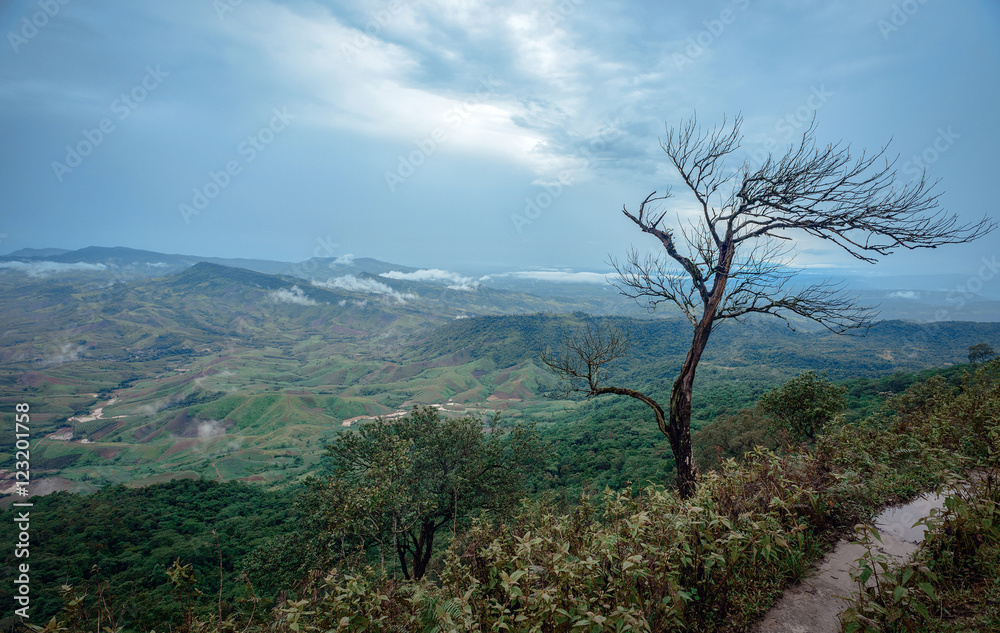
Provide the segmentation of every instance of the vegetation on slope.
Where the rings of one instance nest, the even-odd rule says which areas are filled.
[[[287,509],[291,498],[240,483],[219,484],[205,480],[179,480],[136,489],[120,485],[107,487],[89,496],[61,493],[32,498],[30,533],[31,622],[43,622],[59,612],[63,604],[60,587],[67,584],[93,588],[81,605],[87,609],[97,608],[97,589],[115,614],[115,621],[131,630],[161,629],[165,623],[182,621],[183,606],[172,599],[165,573],[178,558],[191,565],[199,579],[219,578],[220,553],[224,575],[221,597],[224,616],[232,612],[245,590],[235,567],[269,537],[292,530]],[[0,586],[0,603],[14,605],[13,570],[27,559],[15,559],[12,547],[3,560],[4,579]],[[13,544],[17,539],[14,517],[19,508],[0,511],[0,541]],[[217,606],[218,583],[197,604]]]
[[[324,578],[293,587],[275,611],[224,615],[204,608],[180,622],[180,630],[315,631],[456,630],[463,631],[743,630],[766,610],[787,583],[801,576],[830,540],[846,529],[869,518],[881,504],[908,498],[943,481],[948,473],[978,465],[996,470],[1000,437],[1000,361],[992,361],[964,377],[958,387],[939,376],[914,385],[862,422],[831,421],[813,444],[796,445],[781,454],[761,448],[704,475],[696,497],[686,502],[657,484],[581,498],[570,507],[545,496],[526,503],[514,516],[482,517],[453,540],[432,572],[419,581],[406,581],[360,558],[346,559]],[[972,552],[989,564],[991,535],[978,530],[951,531],[969,536],[960,543],[986,544]],[[967,576],[976,600],[989,598],[991,585],[971,568]],[[73,630],[71,620],[81,615],[71,603],[66,614],[46,630]],[[947,544],[939,549],[949,561],[970,553]],[[173,577],[180,591],[189,581],[176,570]],[[197,580],[206,594],[212,592],[210,576]]]

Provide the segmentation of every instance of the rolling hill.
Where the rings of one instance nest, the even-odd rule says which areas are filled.
[[[548,429],[617,415],[624,425],[644,425],[642,410],[611,401],[551,400],[542,396],[556,385],[537,355],[593,318],[629,329],[631,354],[611,368],[611,380],[664,397],[689,344],[689,325],[672,318],[591,317],[610,300],[582,292],[568,300],[551,291],[535,294],[481,285],[458,288],[446,281],[418,280],[411,270],[371,260],[353,259],[353,274],[331,268],[332,260],[318,263],[339,274],[312,283],[292,274],[276,274],[200,260],[167,275],[123,278],[113,267],[137,266],[148,253],[113,250],[121,256],[103,269],[76,269],[34,276],[22,269],[0,269],[0,305],[5,316],[0,338],[0,406],[9,411],[17,401],[32,405],[32,465],[50,489],[93,489],[111,482],[146,483],[181,477],[284,483],[314,470],[325,442],[344,429],[378,415],[399,415],[414,405],[435,405],[447,415],[503,413],[506,417],[535,420]],[[753,402],[764,391],[805,370],[825,370],[833,378],[870,377],[964,362],[968,345],[1000,342],[1000,323],[881,321],[862,338],[812,332],[794,332],[775,321],[752,321],[746,325],[722,324],[715,333],[699,372],[694,413],[696,426],[710,421],[718,413]],[[66,264],[104,257],[105,251],[43,256],[64,258]],[[0,469],[12,466],[12,454],[0,454]],[[10,428],[3,430],[4,446],[14,446]],[[403,273],[392,277],[375,274],[381,267]]]

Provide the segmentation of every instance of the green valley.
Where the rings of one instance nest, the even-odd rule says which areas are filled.
[[[508,420],[533,420],[545,433],[578,438],[587,448],[571,458],[578,465],[554,464],[549,479],[580,482],[572,472],[593,472],[584,462],[597,458],[600,472],[618,473],[612,483],[664,475],[670,468],[667,447],[641,407],[618,400],[552,399],[556,379],[539,363],[539,352],[593,319],[608,319],[630,331],[630,354],[611,369],[611,381],[662,396],[688,345],[689,325],[675,317],[587,316],[601,307],[584,292],[575,299],[484,287],[456,291],[440,284],[386,278],[356,267],[339,282],[316,285],[297,277],[201,262],[162,277],[134,276],[126,280],[101,272],[37,278],[9,271],[0,275],[5,323],[0,354],[0,403],[9,411],[17,401],[31,404],[34,483],[41,489],[87,491],[112,483],[147,484],[185,477],[284,485],[314,471],[322,448],[341,431],[379,416],[399,416],[415,405],[432,405],[446,415],[488,415],[499,410]],[[806,370],[824,371],[834,380],[877,377],[964,362],[968,346],[1000,339],[1000,324],[967,322],[913,323],[883,320],[861,338],[792,330],[779,323],[764,321],[719,327],[699,371],[694,408],[695,428],[752,403],[765,391]],[[5,427],[1,466],[9,479],[12,462],[10,429]],[[367,264],[374,271],[400,267]],[[625,468],[626,460],[647,465]]]

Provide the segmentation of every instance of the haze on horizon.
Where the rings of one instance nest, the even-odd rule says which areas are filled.
[[[696,112],[705,126],[742,112],[748,159],[793,143],[816,116],[819,143],[844,141],[856,149],[877,150],[891,138],[901,177],[941,179],[942,207],[970,221],[998,213],[990,187],[1000,126],[994,110],[1000,94],[1000,5],[984,0],[952,5],[924,0],[816,2],[741,0],[705,3],[596,3],[580,0],[493,3],[434,0],[371,2],[270,1],[76,2],[21,0],[1,6],[0,181],[6,193],[0,225],[0,252],[46,247],[124,246],[168,253],[294,261],[351,254],[429,269],[469,270],[606,269],[606,257],[632,246],[653,247],[619,212],[623,204],[635,206],[649,193],[673,185],[678,196],[670,202],[681,216],[692,209],[657,143],[665,128]],[[890,256],[876,267],[858,266],[853,259],[821,242],[800,241],[796,265],[882,274],[974,273],[1000,250],[996,234],[971,244]]]

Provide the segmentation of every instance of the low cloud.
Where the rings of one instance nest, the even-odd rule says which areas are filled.
[[[280,289],[269,293],[269,297],[276,303],[285,303],[310,306],[317,305],[317,302],[306,295],[302,289],[294,285],[291,289]]]
[[[89,271],[105,271],[108,267],[104,264],[95,264],[82,262],[74,263],[67,263],[47,261],[32,262],[11,261],[7,262],[0,262],[0,269],[4,268],[23,272],[32,277],[43,277],[61,273]]]
[[[895,291],[888,294],[889,297],[899,298],[906,299],[914,300],[919,298],[919,293],[911,290],[904,291]]]
[[[213,420],[198,420],[196,431],[198,440],[213,440],[211,441],[199,441],[192,449],[193,453],[207,455],[222,455],[235,452],[241,449],[243,436],[238,432],[229,433],[223,421]],[[226,439],[212,439],[214,438],[228,438]]]
[[[444,284],[450,289],[468,291],[476,290],[482,278],[478,280],[449,271],[440,269],[422,269],[409,273],[394,271],[383,273],[379,276],[391,279],[440,283]]]
[[[336,258],[332,263],[335,265],[352,265],[356,255],[350,254],[346,254]]]
[[[316,286],[333,289],[339,289],[370,294],[381,295],[391,297],[402,303],[417,297],[411,293],[400,293],[386,284],[370,278],[360,278],[353,275],[345,275],[336,278],[332,278],[325,282],[312,281],[311,283]]]
[[[166,400],[161,400],[151,404],[138,405],[134,410],[134,414],[149,417],[154,415],[168,406],[170,402]]]
[[[198,438],[214,437],[226,434],[226,428],[220,421],[214,420],[203,420],[198,423],[196,431]]]
[[[608,284],[607,273],[585,272],[551,271],[541,270],[543,271],[526,271],[507,273],[503,275],[519,278],[553,282],[584,283],[603,284]]]
[[[79,353],[84,350],[85,346],[73,343],[66,343],[56,347],[53,352],[46,356],[45,360],[45,364],[60,364],[79,360]]]

